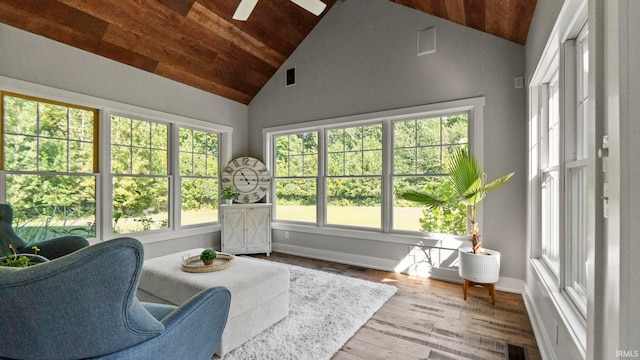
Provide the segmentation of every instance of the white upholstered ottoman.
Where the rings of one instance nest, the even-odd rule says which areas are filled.
[[[289,272],[286,267],[273,263],[242,257],[236,257],[232,266],[220,271],[204,273],[189,273],[181,270],[181,262],[184,255],[198,256],[203,249],[195,249],[187,251],[145,260],[138,288],[138,296],[141,301],[180,305],[197,293],[204,289],[217,286],[227,287],[231,293],[231,302],[228,320],[219,346],[216,352],[221,357],[288,315],[289,309]]]

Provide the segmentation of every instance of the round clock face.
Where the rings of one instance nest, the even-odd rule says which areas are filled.
[[[233,185],[239,195],[236,201],[240,203],[253,203],[262,199],[270,188],[271,179],[269,171],[266,167],[260,160],[250,157],[241,157],[230,161],[222,171],[222,187]]]

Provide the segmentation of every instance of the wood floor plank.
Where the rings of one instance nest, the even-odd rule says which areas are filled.
[[[433,319],[418,312],[405,311],[400,308],[396,308],[389,306],[380,309],[372,318],[380,322],[395,324],[408,329],[416,331],[429,332],[433,329],[435,322]]]
[[[399,291],[385,303],[375,315],[333,356],[333,360],[419,359],[423,360],[504,359],[508,343],[525,347],[529,360],[540,360],[541,358],[522,296],[518,294],[498,291],[496,304],[492,305],[488,291],[480,287],[471,287],[466,302],[463,297],[462,285],[458,284],[418,277],[277,253],[272,253],[269,257],[256,255],[261,258],[391,285]]]
[[[363,327],[343,346],[343,350],[350,352],[367,359],[427,359],[431,350],[423,342],[410,337],[404,338],[394,336],[381,332],[375,330],[369,327]]]
[[[351,353],[344,350],[340,350],[339,352],[334,355],[332,359],[335,360],[366,360],[359,356],[352,354]]]

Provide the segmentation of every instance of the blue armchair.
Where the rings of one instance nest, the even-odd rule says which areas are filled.
[[[39,255],[51,260],[68,254],[84,247],[89,246],[89,242],[85,238],[78,236],[65,236],[52,239],[33,244],[28,244],[15,233],[12,226],[13,216],[13,210],[11,206],[7,204],[0,204],[0,256],[10,252],[9,244],[12,244],[18,253],[33,253],[32,246],[37,246],[40,250]]]
[[[203,290],[179,307],[139,302],[135,294],[143,263],[143,248],[139,241],[131,238],[121,238],[92,245],[52,261],[25,268],[0,267],[0,359],[176,359],[211,359],[220,341],[227,319],[231,296],[227,288],[219,287]]]

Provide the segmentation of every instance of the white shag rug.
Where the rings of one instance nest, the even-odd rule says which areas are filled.
[[[385,302],[398,291],[396,287],[282,263],[278,264],[288,267],[290,272],[290,309],[287,317],[224,356],[224,360],[263,360],[272,359],[277,360],[296,359],[313,360],[330,359]]]

